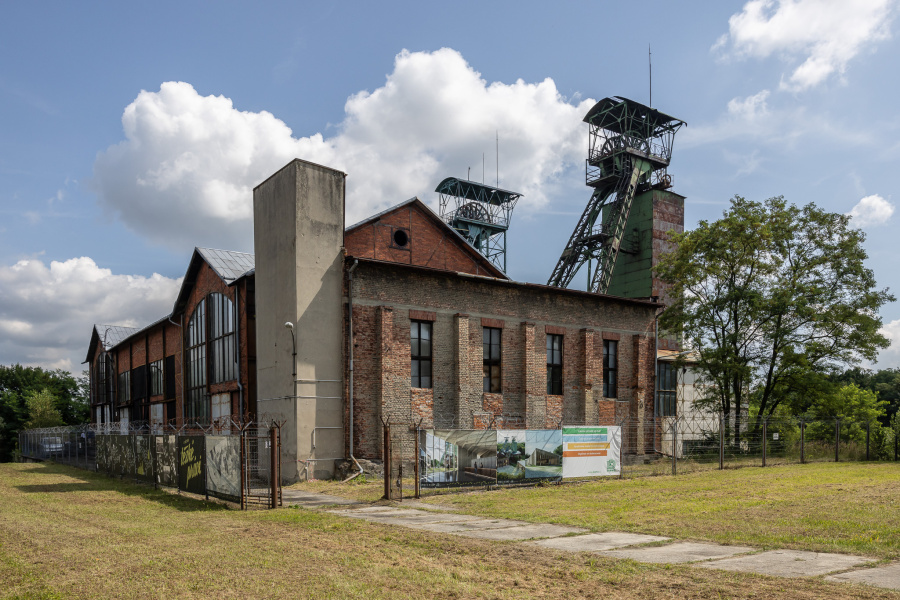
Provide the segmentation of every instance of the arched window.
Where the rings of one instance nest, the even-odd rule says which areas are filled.
[[[220,383],[236,379],[236,368],[234,322],[234,312],[232,300],[221,294],[214,293],[209,296],[210,366],[210,383]]]
[[[186,335],[187,339],[187,396],[184,410],[186,420],[205,422],[208,418],[208,404],[206,400],[206,350],[207,336],[206,299],[199,302],[189,322]]]

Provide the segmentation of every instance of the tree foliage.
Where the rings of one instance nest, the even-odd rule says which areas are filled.
[[[72,425],[87,422],[89,415],[89,398],[86,373],[77,378],[60,369],[51,371],[36,367],[26,367],[18,364],[9,366],[0,365],[0,463],[11,460],[17,441],[17,432],[28,427],[27,423],[32,416],[29,410],[28,396],[46,391],[52,400],[52,407],[59,415],[61,422],[56,424]]]
[[[40,391],[30,391],[25,394],[25,403],[28,411],[29,417],[24,426],[28,429],[32,429],[58,426],[62,424],[62,418],[59,411],[55,408],[56,400],[47,388]]]
[[[823,376],[864,359],[873,360],[879,348],[887,347],[888,341],[879,331],[881,324],[878,309],[894,298],[885,290],[877,290],[873,272],[865,266],[864,233],[851,227],[848,216],[823,211],[813,204],[800,207],[786,203],[781,196],[757,203],[736,196],[720,221],[701,221],[695,230],[672,236],[677,248],[663,258],[657,268],[658,276],[673,284],[672,303],[660,318],[663,328],[681,334],[685,343],[698,352],[700,375],[717,407],[738,425],[742,410],[750,406],[758,417],[769,417],[783,404],[791,404],[809,396],[830,391]]]

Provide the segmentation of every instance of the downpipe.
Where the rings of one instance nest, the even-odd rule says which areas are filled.
[[[349,482],[360,475],[364,472],[354,455],[354,352],[353,329],[353,273],[358,266],[358,259],[355,259],[353,264],[348,270],[348,333],[349,355],[349,394],[348,398],[349,404],[349,456],[356,466],[358,471],[346,479],[341,482],[344,483]]]

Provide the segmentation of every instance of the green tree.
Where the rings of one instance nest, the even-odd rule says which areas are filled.
[[[56,407],[56,398],[46,389],[39,391],[29,391],[25,397],[25,401],[29,416],[28,420],[25,424],[26,429],[33,429],[58,426],[62,424],[62,417]]]
[[[811,392],[822,393],[824,375],[865,359],[873,360],[879,348],[887,347],[889,341],[880,332],[879,307],[895,298],[885,290],[877,290],[873,272],[865,266],[864,233],[851,227],[849,217],[821,210],[813,204],[800,207],[787,204],[781,196],[757,203],[736,196],[720,221],[701,221],[695,230],[672,236],[677,247],[660,261],[656,274],[673,285],[671,303],[660,319],[661,327],[680,334],[686,344],[698,352],[700,377],[707,385],[708,401],[726,414],[726,437],[732,428],[739,431],[742,411],[747,406],[756,417],[754,428],[783,405],[799,401]]]
[[[818,421],[833,421],[837,419],[841,419],[841,426],[842,438],[863,442],[865,438],[866,424],[870,424],[874,427],[881,427],[879,419],[884,416],[887,402],[879,399],[877,393],[857,386],[853,383],[840,387],[835,393],[818,396],[809,410],[810,415]]]
[[[86,372],[76,379],[69,373],[60,369],[51,371],[36,367],[27,367],[18,364],[8,366],[0,365],[0,462],[11,461],[18,439],[17,432],[25,427],[30,415],[25,400],[29,392],[38,392],[47,389],[54,399],[54,406],[61,416],[62,424],[73,425],[86,422],[89,417],[89,396]]]

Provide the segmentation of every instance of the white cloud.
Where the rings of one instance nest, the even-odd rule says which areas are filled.
[[[142,91],[123,113],[124,141],[99,154],[94,167],[94,185],[102,202],[140,235],[183,249],[199,245],[252,249],[252,188],[296,156],[348,172],[347,223],[351,223],[414,195],[431,202],[435,185],[446,176],[464,176],[471,165],[473,179],[478,179],[483,152],[492,167],[495,132],[500,134],[500,185],[526,194],[519,206],[526,210],[547,204],[541,188],[569,166],[580,166],[586,146],[586,129],[580,120],[594,102],[587,99],[574,106],[561,96],[551,78],[537,83],[488,83],[454,50],[445,48],[431,53],[401,51],[383,87],[355,94],[346,101],[344,119],[331,138],[318,134],[297,138],[287,125],[268,112],[240,112],[223,96],[200,96],[188,82],[166,82],[158,92]],[[493,168],[487,168],[486,182],[494,182]]]
[[[821,84],[834,74],[842,75],[850,62],[867,46],[890,38],[890,22],[894,15],[896,0],[749,0],[740,12],[729,18],[729,33],[718,40],[713,49],[725,48],[730,40],[734,55],[765,58],[775,54],[792,65],[793,71],[786,79],[782,77],[781,88],[792,91],[801,91]]]
[[[900,319],[891,322],[883,326],[880,332],[890,340],[891,345],[880,353],[876,367],[877,369],[900,368]]]
[[[48,265],[37,259],[22,260],[10,266],[0,266],[0,364],[18,363],[70,370],[79,374],[86,350],[93,323],[106,323],[137,327],[145,326],[170,312],[181,281],[154,274],[149,277],[113,274],[109,269],[100,268],[91,258],[81,257],[59,262],[53,261]]]
[[[865,227],[885,224],[895,211],[894,205],[879,195],[864,196],[851,210],[848,214],[852,217],[852,224],[857,227]]]
[[[758,93],[743,99],[738,98],[734,98],[728,102],[727,108],[729,114],[739,119],[746,121],[754,121],[766,117],[769,113],[767,99],[770,94],[769,90],[763,90]]]

